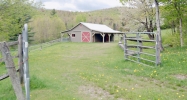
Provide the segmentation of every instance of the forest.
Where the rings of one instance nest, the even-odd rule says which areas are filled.
[[[36,2],[28,0],[0,0],[0,41],[13,41],[17,39],[18,34],[20,34],[23,27],[24,23],[29,23],[29,39],[31,44],[41,43],[60,38],[60,32],[66,30],[70,29],[76,25],[80,22],[86,22],[93,23],[104,24],[114,29],[114,30],[118,30],[124,32],[136,31],[137,32],[151,32],[156,31],[156,18],[155,16],[156,12],[154,2],[155,0],[132,0],[128,1],[124,0],[121,0],[121,4],[122,3],[129,6],[118,7],[98,10],[94,11],[80,12],[73,12],[53,9],[49,10],[44,8],[43,7],[41,2]],[[186,15],[187,9],[187,0],[157,0],[159,3],[161,31],[170,30],[162,34],[167,35],[167,38],[163,38],[162,43],[172,46],[182,46],[187,44],[187,19]],[[149,36],[150,40],[153,36]]]

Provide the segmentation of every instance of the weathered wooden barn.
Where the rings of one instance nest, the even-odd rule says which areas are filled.
[[[106,42],[109,42],[114,41],[114,34],[118,34],[119,33],[120,35],[120,32],[112,29],[105,25],[100,24],[96,24],[90,23],[80,22],[80,23],[71,29],[63,32],[61,32],[61,33],[63,37],[63,34],[67,33],[69,35],[70,41],[75,42],[104,42],[102,43]]]

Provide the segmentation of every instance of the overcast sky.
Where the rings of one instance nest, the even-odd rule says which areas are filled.
[[[120,4],[119,0],[34,0],[36,1],[40,1],[44,4],[44,8],[49,9],[65,10],[70,11],[89,11],[101,9],[114,7],[119,6],[121,6],[121,2]]]

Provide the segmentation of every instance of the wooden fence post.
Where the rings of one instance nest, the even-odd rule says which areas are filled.
[[[23,74],[24,74],[23,69],[23,57],[22,44],[22,37],[23,36],[19,35],[18,40],[18,54],[19,60],[18,61],[19,67],[19,71],[20,83],[23,84],[24,82],[23,83],[24,79]]]
[[[5,62],[7,70],[13,86],[13,88],[15,92],[17,99],[18,100],[25,100],[24,97],[21,86],[19,79],[17,76],[15,66],[13,60],[9,51],[9,49],[5,42],[4,43],[0,43],[1,48],[0,46],[2,52],[3,58]]]
[[[128,53],[127,42],[126,37],[127,39],[126,34],[124,34],[124,52],[125,60],[129,59],[128,58]]]
[[[155,45],[156,51],[156,66],[160,64],[161,64],[160,53],[160,49],[159,45],[160,41],[159,43],[159,37],[157,33],[156,35],[156,47]]]

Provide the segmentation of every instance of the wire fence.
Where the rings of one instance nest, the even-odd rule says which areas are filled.
[[[69,42],[69,38],[61,38],[59,39],[53,40],[48,42],[37,44],[29,46],[29,52],[32,51],[38,50],[42,50],[44,48],[49,47],[55,44],[62,42]]]

